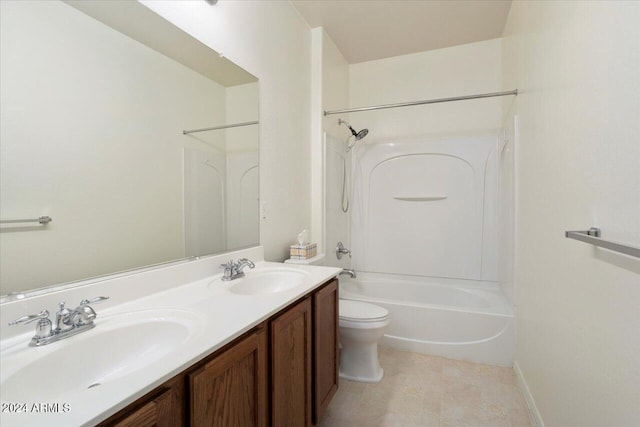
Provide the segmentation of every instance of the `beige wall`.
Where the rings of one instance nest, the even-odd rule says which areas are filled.
[[[501,84],[501,39],[487,41],[407,55],[360,63],[350,65],[350,102],[352,107],[361,107],[499,91]],[[485,99],[351,113],[351,123],[355,129],[367,128],[371,131],[363,142],[369,143],[397,138],[496,129],[501,127],[501,102],[499,98]]]
[[[325,230],[324,234],[326,251],[325,265],[335,266],[345,268],[350,267],[350,257],[344,257],[339,261],[335,254],[335,247],[340,240],[346,247],[350,248],[349,224],[350,212],[344,213],[340,207],[343,164],[341,160],[345,154],[346,140],[350,134],[346,126],[337,124],[339,118],[349,121],[349,114],[336,115],[322,116],[322,129],[326,136],[323,142],[323,153],[325,164],[323,171],[325,175],[323,180],[324,188],[323,194],[324,198]],[[349,64],[333,41],[326,32],[322,30],[322,82],[322,111],[348,108],[350,104],[349,95]]]
[[[342,239],[346,243],[348,233],[347,224],[347,216],[343,213],[337,216],[330,212],[327,216],[326,193],[326,179],[331,178],[326,176],[325,139],[325,134],[336,136],[341,139],[349,134],[344,126],[339,126],[337,116],[324,116],[324,111],[329,110],[347,108],[349,104],[349,65],[333,41],[321,26],[311,30],[312,40],[312,65],[311,150],[311,168],[312,172],[311,193],[312,210],[311,215],[311,240],[318,243],[318,250],[326,254],[326,261],[331,265],[331,260],[337,261],[332,251],[337,241],[334,234],[338,231]]]
[[[343,55],[328,34],[322,30],[322,56],[323,60],[322,67],[323,84],[322,89],[322,103],[323,111],[349,108],[350,104],[350,90],[349,65]],[[349,133],[346,127],[338,125],[338,117],[349,121],[349,114],[343,114],[341,115],[335,115],[323,116],[323,130],[333,136],[339,139],[345,140]]]
[[[547,427],[637,426],[640,422],[640,261],[564,238],[564,231],[599,226],[608,238],[640,243],[640,2],[588,2],[584,1],[552,2],[516,1],[512,5],[504,36],[504,89],[518,88],[521,94],[507,106],[506,123],[515,115],[519,116],[517,242],[516,274],[518,319],[516,362],[535,402],[537,415]]]
[[[144,1],[145,5],[256,76],[260,82],[260,196],[265,209],[266,218],[261,220],[260,228],[261,240],[267,260],[278,261],[288,258],[288,248],[300,230],[309,227],[310,215],[310,92],[311,42],[309,28],[289,2],[279,1],[222,1],[213,7],[202,1]]]

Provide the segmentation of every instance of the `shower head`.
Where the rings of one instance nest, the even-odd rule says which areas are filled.
[[[363,129],[355,135],[356,140],[360,140],[364,138],[368,133],[369,132],[367,128]],[[353,130],[350,126],[350,128],[353,133]]]
[[[368,129],[364,129],[358,132],[355,131],[351,125],[347,122],[339,118],[338,123],[339,125],[344,124],[346,125],[354,137],[355,137],[356,141],[358,141],[364,138],[368,133]]]
[[[369,131],[365,128],[358,132],[355,131],[351,125],[347,122],[339,118],[338,123],[340,125],[345,124],[348,128],[355,139],[354,143],[348,146],[349,150],[355,142],[360,140],[367,136],[367,135]]]

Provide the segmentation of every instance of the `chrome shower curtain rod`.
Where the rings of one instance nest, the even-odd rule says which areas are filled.
[[[52,221],[51,217],[47,216],[40,216],[42,217],[25,219],[4,220],[0,220],[0,224],[21,223],[25,223],[36,222],[40,224],[45,225]]]
[[[216,130],[231,128],[244,126],[255,125],[260,123],[257,121],[251,121],[253,122],[248,122],[233,124],[214,127],[203,128],[190,130],[183,130],[183,135],[199,132],[209,131]]]
[[[439,103],[455,101],[503,96],[514,95],[518,95],[518,91],[516,88],[515,90],[500,92],[489,93],[455,97],[434,99],[428,100],[410,102],[393,104],[388,104],[375,106],[329,111],[324,111],[324,116],[336,114],[384,109],[409,106]]]

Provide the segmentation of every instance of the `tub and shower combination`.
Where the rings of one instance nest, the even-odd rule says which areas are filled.
[[[385,308],[389,311],[391,322],[380,344],[402,350],[510,367],[513,359],[514,318],[511,306],[495,283],[455,281],[448,279],[431,279],[370,273],[358,273],[357,279],[340,279],[340,298],[369,302]]]
[[[501,158],[504,142],[499,131],[478,135],[463,135],[369,143],[356,146],[352,154],[351,189],[352,207],[349,218],[349,243],[352,254],[351,267],[357,271],[357,278],[340,277],[340,298],[370,302],[389,310],[391,322],[381,343],[398,349],[504,366],[512,366],[514,346],[514,310],[498,266],[504,251],[500,243],[502,206],[500,182]],[[327,167],[331,166],[331,158],[327,156]],[[328,240],[332,231],[328,225]]]

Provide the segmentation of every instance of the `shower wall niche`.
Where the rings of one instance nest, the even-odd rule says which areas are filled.
[[[448,136],[399,140],[360,145],[354,150],[351,228],[352,264],[357,271],[491,281],[497,281],[498,225],[498,180],[497,155],[501,140],[501,132],[497,131],[478,135]]]

